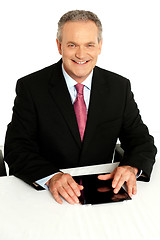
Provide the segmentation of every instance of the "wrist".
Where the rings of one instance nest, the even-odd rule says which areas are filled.
[[[46,185],[49,187],[51,181],[53,181],[57,179],[58,178],[60,178],[58,177],[64,173],[60,172],[57,172],[59,173],[55,173],[45,184]]]
[[[121,166],[127,169],[131,172],[136,176],[137,175],[139,171],[138,168],[127,165],[123,166]]]
[[[136,177],[139,171],[139,169],[135,167],[132,167],[133,171],[135,175]]]

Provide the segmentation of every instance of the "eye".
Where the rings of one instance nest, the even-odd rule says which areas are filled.
[[[76,44],[68,44],[68,47],[73,48],[77,47],[74,45]]]
[[[89,49],[90,48],[93,48],[94,46],[94,44],[88,44]]]

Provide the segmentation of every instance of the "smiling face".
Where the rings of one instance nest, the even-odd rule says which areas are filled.
[[[63,65],[65,70],[73,79],[79,83],[83,82],[88,76],[89,75],[96,64],[99,53],[100,55],[102,45],[102,41],[98,42],[98,29],[96,25],[93,21],[91,21],[83,22],[85,21],[71,22],[72,21],[65,23],[63,28],[62,31],[62,41],[60,42],[57,40],[58,51],[62,56]]]

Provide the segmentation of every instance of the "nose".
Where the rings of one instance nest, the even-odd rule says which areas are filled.
[[[79,46],[76,52],[76,54],[75,54],[78,59],[83,59],[85,56],[85,49],[84,48],[80,46],[80,48]]]

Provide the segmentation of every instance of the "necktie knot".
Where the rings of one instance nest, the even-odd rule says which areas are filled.
[[[76,84],[75,86],[77,93],[78,94],[83,95],[83,93],[84,85],[82,84],[78,84],[80,83]]]

